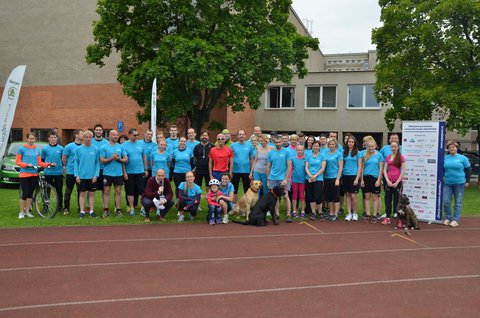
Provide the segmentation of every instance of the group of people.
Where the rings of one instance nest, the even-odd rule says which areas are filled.
[[[363,137],[361,151],[357,140],[352,134],[346,133],[340,145],[335,132],[317,137],[301,134],[263,134],[261,128],[256,125],[249,139],[245,130],[237,130],[237,142],[232,142],[229,129],[225,129],[217,135],[215,143],[211,143],[207,129],[200,132],[200,140],[196,140],[196,131],[192,128],[188,129],[186,137],[179,136],[177,126],[171,125],[167,139],[161,131],[154,142],[152,130],[146,130],[141,140],[139,130],[133,128],[122,138],[116,130],[109,130],[107,140],[101,124],[95,124],[93,131],[78,129],[74,131],[75,140],[64,147],[59,144],[57,133],[52,130],[48,137],[49,144],[39,152],[35,145],[35,135],[27,133],[27,143],[19,149],[16,161],[21,168],[20,175],[22,194],[19,218],[34,217],[29,211],[38,176],[35,166],[50,167],[44,171],[47,182],[55,187],[60,200],[58,209],[66,215],[70,213],[72,188],[77,187],[79,214],[80,218],[97,216],[94,211],[95,190],[102,191],[103,218],[110,217],[110,193],[113,186],[115,207],[114,214],[121,217],[121,189],[124,184],[129,215],[134,216],[139,202],[141,206],[139,213],[145,217],[145,222],[150,222],[150,214],[153,210],[159,219],[164,219],[169,210],[176,206],[178,222],[184,222],[186,214],[192,219],[197,215],[202,197],[208,201],[208,220],[210,224],[228,223],[229,214],[237,200],[237,193],[241,180],[244,193],[249,189],[250,180],[261,180],[263,185],[259,195],[278,185],[285,189],[283,199],[288,223],[295,219],[326,219],[336,221],[346,208],[345,221],[359,221],[357,195],[362,188],[363,221],[373,223],[390,224],[402,191],[402,181],[405,171],[405,161],[397,134],[390,134],[389,144],[379,150],[373,136]],[[468,183],[470,172],[469,160],[457,152],[457,145],[452,141],[447,144],[448,153],[445,158],[444,171],[445,178],[444,197],[445,225],[458,226],[462,205],[463,189]],[[380,197],[382,186],[385,192],[385,216],[381,216],[382,203]],[[455,199],[454,214],[450,213],[452,195]],[[201,193],[203,181],[209,190],[206,194]],[[279,207],[277,203],[276,211],[270,211],[279,215]],[[65,174],[65,194],[62,193]]]

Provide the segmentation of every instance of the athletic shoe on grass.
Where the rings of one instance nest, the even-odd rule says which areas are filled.
[[[85,212],[80,212],[79,216],[82,220],[85,216]]]
[[[64,209],[63,211],[63,215],[69,215],[69,210],[68,209]]]
[[[178,215],[178,217],[177,221],[180,223],[184,222],[184,216],[185,215],[182,214]]]
[[[25,217],[26,216],[30,218],[33,218],[34,217],[31,213],[30,211],[25,211],[24,215],[25,213]]]
[[[25,217],[25,213],[22,211],[20,211],[18,215],[19,220],[20,219],[23,219]]]
[[[345,218],[345,221],[351,221],[353,217],[354,216],[350,213],[348,213]]]
[[[93,211],[89,213],[91,219],[92,218],[97,218],[96,214],[93,212]]]
[[[352,220],[354,221],[358,221],[358,214],[354,212],[352,215]]]
[[[140,215],[144,216],[145,218],[146,214],[144,209],[143,207],[140,211]]]
[[[135,210],[133,209],[129,211],[129,216],[134,216],[135,214]]]
[[[117,209],[115,212],[116,216],[120,216],[119,217],[123,216],[123,215],[120,209]]]
[[[229,218],[228,214],[226,214],[223,216],[222,223],[224,224],[228,224],[229,222]]]

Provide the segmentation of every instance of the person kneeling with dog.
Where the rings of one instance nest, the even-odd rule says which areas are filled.
[[[147,180],[146,188],[145,192],[142,196],[141,204],[144,208],[145,212],[145,222],[150,222],[150,214],[149,216],[150,209],[155,209],[157,210],[156,214],[159,219],[164,220],[165,215],[167,214],[170,208],[174,205],[173,198],[173,193],[170,181],[165,178],[165,171],[162,169],[158,169],[155,174],[155,176],[153,176]]]

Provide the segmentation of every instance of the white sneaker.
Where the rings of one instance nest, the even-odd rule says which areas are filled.
[[[23,213],[26,214],[24,215],[30,218],[33,218],[34,216],[29,212],[31,211],[27,211]]]
[[[450,223],[451,222],[447,219],[446,218],[443,222],[443,225],[448,226]]]
[[[182,214],[178,215],[178,220],[176,220],[180,223],[184,222],[184,216],[185,215]]]
[[[345,218],[345,221],[351,221],[353,217],[354,216],[350,213],[349,212]]]
[[[352,218],[353,221],[358,221],[358,214],[357,213],[353,213]]]
[[[22,211],[20,211],[18,215],[19,220],[20,219],[23,219],[25,217],[25,213]]]
[[[458,227],[459,225],[460,224],[456,221],[455,220],[451,221],[449,225],[452,227]]]
[[[223,217],[222,222],[223,224],[227,224],[229,223],[229,219],[228,214],[225,214]]]

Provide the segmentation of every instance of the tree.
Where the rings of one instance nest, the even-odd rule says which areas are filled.
[[[392,103],[393,107],[387,110],[385,119],[389,129],[393,129],[396,119],[407,120],[429,120],[433,118],[446,119],[448,130],[457,129],[464,134],[479,122],[480,114],[480,48],[479,44],[480,32],[480,2],[476,0],[380,0],[382,27],[373,30],[372,39],[377,47],[378,63],[376,69],[377,80],[375,86],[375,94],[380,101]]]
[[[260,97],[269,83],[276,80],[288,83],[295,74],[303,78],[307,72],[304,61],[308,56],[307,48],[318,49],[318,40],[298,34],[294,26],[287,21],[291,0],[99,0],[96,9],[101,18],[93,24],[94,44],[87,46],[87,62],[103,66],[103,60],[115,50],[121,53],[121,61],[118,66],[118,80],[122,85],[125,94],[135,99],[144,110],[136,114],[140,122],[148,121],[150,117],[150,99],[152,80],[157,77],[158,113],[156,118],[173,120],[177,117],[187,116],[193,128],[198,131],[209,119],[211,111],[216,107],[230,106],[234,112],[244,110],[246,101],[255,110],[260,104]]]

